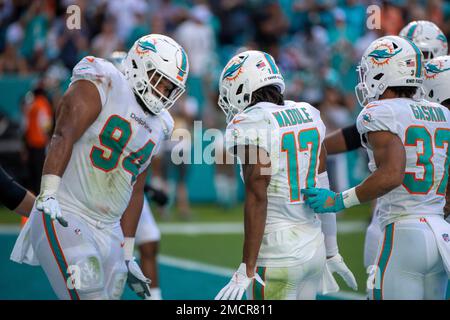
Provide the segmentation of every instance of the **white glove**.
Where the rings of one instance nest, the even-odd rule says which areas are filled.
[[[326,295],[326,294],[335,293],[339,291],[339,286],[330,271],[327,264],[325,264],[325,265],[322,277],[319,288],[319,293]]]
[[[327,259],[326,263],[329,270],[331,274],[336,273],[334,272],[338,273],[345,282],[349,287],[356,291],[358,287],[357,284],[355,277],[345,263],[341,255],[339,253],[337,254],[331,258]]]
[[[128,269],[128,273],[127,280],[128,286],[141,298],[146,300],[150,300],[150,288],[151,280],[146,277],[142,272],[134,257],[130,260],[126,260],[126,265]]]
[[[68,225],[67,221],[62,217],[62,213],[58,202],[55,196],[59,187],[61,180],[59,176],[51,174],[46,174],[41,177],[41,192],[38,196],[36,200],[36,209],[50,216],[52,220],[57,220],[63,227],[67,227]]]
[[[57,220],[63,227],[67,227],[68,225],[67,221],[62,217],[62,213],[58,202],[54,196],[39,196],[36,200],[36,209],[50,216],[52,220]]]
[[[245,291],[247,290],[253,279],[254,279],[264,286],[266,284],[262,280],[259,274],[255,273],[254,277],[250,278],[247,276],[246,269],[246,263],[241,263],[237,271],[233,274],[232,278],[228,284],[219,292],[215,298],[215,300],[241,300]]]

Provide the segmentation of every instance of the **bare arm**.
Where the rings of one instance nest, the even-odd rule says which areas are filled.
[[[327,151],[328,151],[324,143],[323,145],[322,143],[321,150],[319,157],[319,162],[318,173],[320,174],[326,172],[327,168],[326,162],[327,160]]]
[[[16,213],[24,217],[29,217],[30,214],[34,204],[35,200],[36,199],[34,195],[28,191],[27,191],[25,196],[21,202],[14,210]]]
[[[384,195],[402,184],[404,177],[406,162],[406,155],[404,147],[399,137],[389,132],[382,131],[368,132],[368,141],[372,147],[377,168],[369,177],[358,186],[356,188],[356,194],[360,202],[366,202],[375,199]]]
[[[337,154],[342,153],[347,151],[347,148],[343,134],[342,129],[337,129],[339,130],[334,131],[325,137],[324,144],[327,150],[330,154]]]
[[[258,156],[255,164],[246,164],[250,161],[242,161],[242,159],[249,159],[248,154],[256,154],[260,151],[265,152],[264,150],[254,146],[245,146],[245,155],[240,156],[243,168],[243,172],[246,194],[244,209],[244,232],[243,261],[246,265],[248,277],[253,277],[256,265],[256,261],[259,251],[264,232],[267,213],[267,190],[271,177],[269,174],[261,174],[270,168],[270,162],[265,161]]]
[[[94,84],[86,80],[78,80],[70,86],[62,98],[59,106],[56,112],[56,123],[54,132],[49,147],[43,170],[43,175],[48,174],[52,174],[61,177],[63,174],[70,159],[74,143],[78,140],[96,119],[101,111],[101,103],[100,96],[97,89]]]
[[[140,174],[137,178],[135,185],[134,184],[132,195],[130,199],[129,204],[122,217],[121,221],[121,225],[124,237],[130,238],[134,238],[137,227],[139,221],[143,206],[144,196],[144,190],[147,173],[148,169]]]

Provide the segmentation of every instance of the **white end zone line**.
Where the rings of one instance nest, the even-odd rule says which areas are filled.
[[[216,223],[158,223],[158,227],[163,234],[183,235],[218,234],[243,234],[243,223],[239,222],[234,222],[228,223],[218,222]],[[343,234],[365,232],[367,227],[367,223],[363,221],[345,221],[337,223],[338,233]],[[20,226],[14,224],[12,225],[4,224],[6,225],[0,225],[0,234],[11,235],[18,234],[20,231]]]
[[[182,269],[186,270],[197,271],[225,277],[231,277],[235,271],[235,270],[229,268],[216,266],[195,261],[174,257],[173,256],[159,255],[159,262],[165,265]],[[337,293],[327,295],[325,296],[338,299],[351,300],[364,300],[366,299],[365,295],[360,294],[351,292],[342,291]]]
[[[217,223],[159,223],[158,226],[163,234],[183,234],[187,235],[210,234],[243,234],[243,223],[239,222],[223,223],[219,222]],[[364,221],[344,221],[337,224],[338,229],[338,233],[343,234],[365,232],[368,224]]]

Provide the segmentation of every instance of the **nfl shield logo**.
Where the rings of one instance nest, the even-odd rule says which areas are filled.
[[[441,235],[443,236],[442,237],[445,242],[449,242],[450,240],[449,234],[445,233]]]

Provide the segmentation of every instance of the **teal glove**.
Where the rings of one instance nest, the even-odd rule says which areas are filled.
[[[301,189],[301,193],[306,194],[306,204],[312,208],[315,213],[329,213],[342,211],[345,207],[343,202],[342,193],[336,193],[330,190],[321,188],[307,188],[305,189]]]

